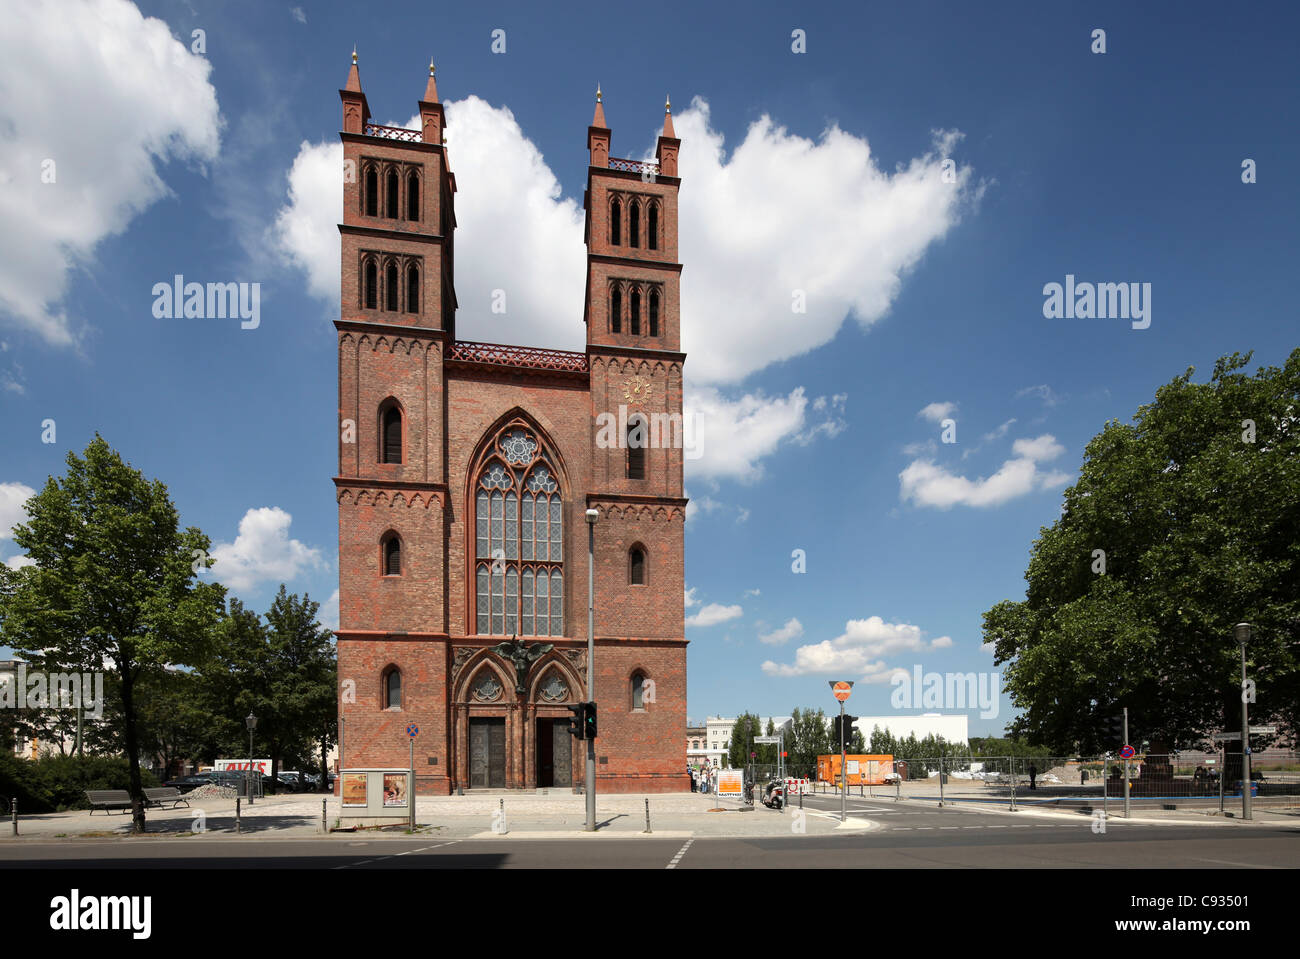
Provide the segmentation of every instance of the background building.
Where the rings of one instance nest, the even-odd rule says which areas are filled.
[[[966,744],[968,740],[968,717],[965,713],[953,715],[944,715],[937,713],[927,713],[919,715],[859,717],[853,725],[861,732],[865,741],[869,747],[873,728],[877,727],[888,732],[896,738],[905,739],[912,735],[921,740],[931,734],[952,743]]]

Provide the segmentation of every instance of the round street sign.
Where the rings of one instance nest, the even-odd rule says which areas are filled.
[[[419,732],[418,726],[412,724],[407,726],[407,730],[408,736],[413,738],[417,736]]]
[[[1121,758],[1126,759],[1132,759],[1135,755],[1135,749],[1130,745],[1124,745],[1120,751]]]
[[[847,701],[851,694],[851,682],[836,682],[833,686],[833,694],[836,699],[841,702]]]

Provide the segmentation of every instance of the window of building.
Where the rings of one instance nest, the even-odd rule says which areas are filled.
[[[626,477],[630,479],[641,480],[645,478],[645,448],[648,442],[647,427],[644,417],[640,414],[629,417],[626,437],[627,454]]]
[[[396,666],[390,666],[386,671],[383,677],[383,709],[401,709],[401,672]]]
[[[386,178],[386,217],[393,219],[398,218],[399,200],[399,179],[396,169],[389,168]]]
[[[634,335],[640,335],[641,329],[641,295],[640,290],[634,288],[631,293],[630,298],[630,332]]]
[[[381,451],[380,462],[387,464],[399,464],[403,462],[402,414],[400,409],[395,401],[390,401],[381,410],[381,432],[380,441]]]
[[[631,684],[632,688],[632,708],[635,710],[644,709],[645,705],[644,700],[645,677],[642,673],[638,672],[632,676]]]
[[[628,230],[629,246],[633,248],[639,248],[640,208],[640,203],[634,200],[629,206],[628,225]]]
[[[368,166],[364,178],[364,211],[366,215],[374,217],[378,215],[378,177],[377,172],[373,166]]]
[[[411,221],[418,221],[420,204],[419,187],[419,176],[414,170],[408,174],[407,183],[407,219]]]
[[[489,635],[563,635],[563,503],[552,457],[531,428],[518,421],[504,428],[492,441],[487,459],[479,471],[475,487],[475,600],[477,633]]]
[[[611,288],[610,299],[610,320],[611,332],[616,333],[621,333],[622,304],[621,297],[621,290],[616,284]]]
[[[386,266],[385,277],[385,308],[390,311],[398,311],[398,272],[396,264],[390,261]]]
[[[390,533],[384,540],[382,545],[383,559],[383,576],[401,576],[401,546],[399,537],[394,533]]]
[[[617,197],[611,200],[610,208],[609,231],[611,245],[616,246],[621,245],[621,203]]]
[[[658,250],[657,236],[658,232],[658,203],[652,202],[648,204],[647,215],[647,247],[651,250]]]
[[[629,583],[633,585],[645,585],[645,550],[638,545],[633,547],[629,553]]]
[[[660,302],[658,290],[652,290],[649,297],[649,301],[648,332],[650,337],[659,337],[659,318]]]
[[[364,269],[364,301],[366,309],[377,309],[378,298],[377,289],[377,268],[374,260],[367,260]]]
[[[416,266],[412,265],[407,268],[407,286],[406,311],[410,313],[418,313],[420,301],[419,294],[419,274]]]

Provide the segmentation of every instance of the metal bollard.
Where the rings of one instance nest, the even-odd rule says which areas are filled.
[[[327,800],[322,799],[322,811],[321,824],[322,834],[328,834],[327,819]]]
[[[238,835],[241,831],[241,798],[236,796],[236,817],[235,830]]]
[[[650,814],[648,796],[645,800],[645,809],[646,827],[644,832],[648,834],[652,832],[650,821]]]
[[[18,835],[17,799],[14,796],[11,800],[12,831],[14,836]]]

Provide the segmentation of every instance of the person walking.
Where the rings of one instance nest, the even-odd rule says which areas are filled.
[[[698,791],[698,772],[693,766],[691,769],[691,790],[693,794]]]
[[[1029,779],[1030,777],[1029,789],[1034,790],[1036,789],[1036,781],[1037,769],[1035,765],[1031,764],[1029,767]]]

